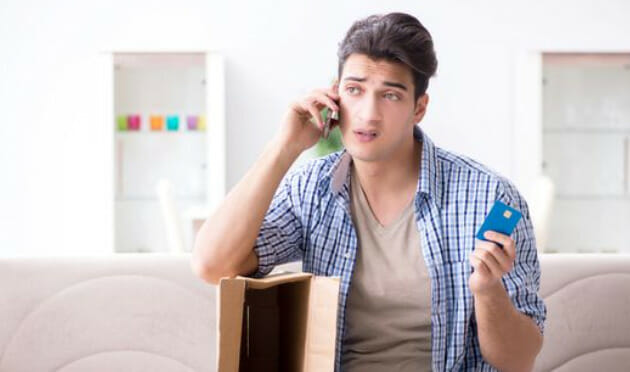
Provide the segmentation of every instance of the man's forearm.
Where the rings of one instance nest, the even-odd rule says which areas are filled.
[[[193,263],[198,274],[208,281],[215,281],[221,276],[227,275],[250,255],[263,220],[278,186],[299,153],[280,145],[276,142],[270,142],[254,165],[239,182],[228,194],[216,211],[203,224],[196,237],[193,255]]]
[[[513,305],[505,289],[502,284],[491,291],[474,297],[475,313],[478,330],[478,335],[482,356],[491,364],[502,371],[530,371],[537,355],[542,345],[542,336],[537,326],[530,317],[518,311]]]

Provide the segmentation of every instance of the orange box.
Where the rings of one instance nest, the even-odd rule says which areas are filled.
[[[156,131],[158,131],[163,130],[164,126],[164,117],[162,116],[151,116],[150,119],[150,126],[151,130]]]

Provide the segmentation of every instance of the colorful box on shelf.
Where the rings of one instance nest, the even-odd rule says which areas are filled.
[[[119,115],[116,117],[117,129],[120,131],[126,131],[127,129],[127,117],[124,115]]]
[[[193,131],[197,129],[198,123],[198,117],[193,115],[189,115],[188,117],[187,115],[187,128],[189,131]]]
[[[160,131],[164,130],[171,131],[179,131],[180,117],[177,115],[149,115],[148,118],[149,129],[152,131]],[[141,115],[137,114],[132,114],[128,115],[116,115],[116,126],[119,131],[139,131],[141,128]],[[202,115],[186,115],[186,129],[189,131],[206,131],[206,118]]]
[[[150,118],[150,127],[152,131],[160,131],[164,129],[164,117],[160,115],[152,115]]]
[[[140,119],[140,115],[128,115],[127,118],[127,124],[128,130],[140,130],[140,125],[141,121]]]
[[[177,131],[179,128],[179,117],[175,115],[168,115],[166,119],[167,130],[172,131]]]

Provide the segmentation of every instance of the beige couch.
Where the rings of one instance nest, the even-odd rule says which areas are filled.
[[[86,258],[0,259],[0,372],[76,371],[213,371],[215,363],[215,289],[191,275],[188,256],[131,254]],[[542,255],[541,260],[543,272],[541,293],[547,302],[549,310],[544,348],[537,362],[536,371],[630,371],[630,256],[604,255]]]

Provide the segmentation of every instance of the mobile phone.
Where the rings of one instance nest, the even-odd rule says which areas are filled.
[[[339,112],[337,111],[332,110],[327,107],[325,107],[322,111],[322,115],[324,119],[324,127],[322,133],[322,137],[326,139],[329,135],[333,125],[335,121],[339,121]]]
[[[477,233],[476,236],[477,239],[487,241],[488,239],[484,238],[484,233],[487,231],[493,231],[510,236],[523,214],[517,210],[498,200],[494,204]]]

